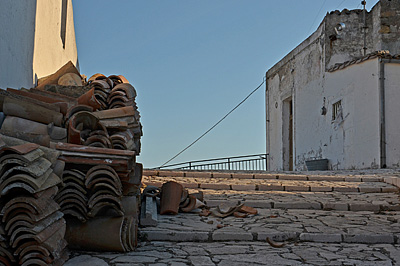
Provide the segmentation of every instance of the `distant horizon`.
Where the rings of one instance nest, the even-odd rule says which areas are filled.
[[[136,162],[143,163],[145,168],[154,168],[163,164],[191,143],[223,117],[261,83],[267,71],[314,32],[328,11],[362,8],[361,1],[355,0],[310,0],[305,3],[293,0],[282,2],[255,0],[250,2],[241,0],[199,1],[136,1],[124,0],[111,2],[103,0],[97,1],[92,0],[80,1],[73,0],[75,28],[80,71],[89,78],[96,73],[124,75],[135,87],[138,95],[136,99],[143,127],[142,151]],[[205,137],[170,163],[265,153],[265,85]],[[367,1],[368,12],[379,1]]]

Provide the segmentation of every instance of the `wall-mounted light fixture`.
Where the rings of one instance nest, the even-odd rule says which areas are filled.
[[[340,32],[344,30],[343,29],[347,26],[345,26],[345,23],[339,23],[335,26],[334,30],[335,28],[336,37],[339,38],[341,37]]]

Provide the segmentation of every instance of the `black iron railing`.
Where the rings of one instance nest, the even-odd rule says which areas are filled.
[[[168,165],[162,166],[156,169],[165,169],[188,170],[229,170],[250,171],[254,170],[259,171],[267,171],[267,158],[268,154],[257,154],[255,155],[251,155],[231,157],[211,159],[186,162]]]

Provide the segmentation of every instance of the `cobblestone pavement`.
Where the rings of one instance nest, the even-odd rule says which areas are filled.
[[[247,218],[238,218],[231,216],[225,218],[201,217],[196,214],[180,214],[176,216],[159,216],[159,225],[155,227],[148,227],[140,230],[143,238],[153,241],[217,241],[251,241],[256,240],[265,241],[266,237],[279,241],[294,239],[299,240],[319,242],[348,243],[400,243],[399,239],[400,235],[400,212],[381,212],[377,214],[368,211],[356,212],[305,210],[292,209],[284,210],[271,210],[258,208],[258,214]]]
[[[313,174],[303,173],[294,175],[286,174],[249,174],[239,173],[153,172],[145,171],[144,184],[160,184],[169,180],[174,180],[183,184],[192,191],[203,191],[208,206],[212,207],[224,203],[235,203],[240,201],[246,205],[257,208],[258,214],[242,218],[231,216],[224,218],[202,217],[195,213],[181,213],[175,216],[168,215],[158,216],[158,225],[154,227],[146,227],[139,230],[140,239],[137,251],[125,254],[82,252],[74,252],[66,265],[231,265],[400,265],[400,202],[398,188],[392,185],[397,182],[398,172],[352,172]],[[390,184],[384,183],[389,178]]]
[[[134,252],[124,254],[112,253],[80,253],[66,263],[65,266],[101,266],[112,265],[116,266],[129,265],[173,265],[177,266],[186,265],[217,265],[221,266],[266,265],[359,265],[365,266],[372,265],[380,266],[400,264],[400,245],[378,244],[334,244],[294,242],[288,242],[283,248],[275,248],[264,242],[228,242],[206,243],[186,242],[182,243],[162,242],[141,243],[139,248]]]

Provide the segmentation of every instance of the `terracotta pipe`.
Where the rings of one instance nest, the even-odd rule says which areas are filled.
[[[180,202],[183,189],[182,185],[178,183],[173,181],[169,181],[169,182],[163,184],[162,187],[161,199],[160,206],[160,213],[161,215],[168,214],[177,214],[179,209]]]

